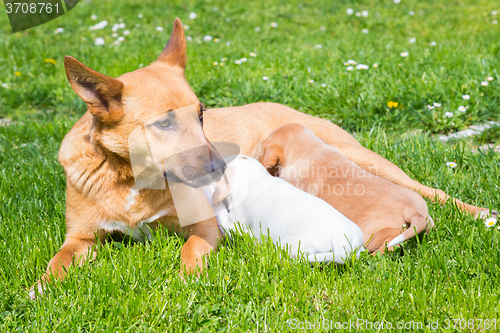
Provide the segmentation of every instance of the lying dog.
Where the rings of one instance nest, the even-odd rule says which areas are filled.
[[[260,240],[262,235],[269,237],[289,249],[291,257],[297,256],[299,252],[304,253],[310,262],[330,262],[343,263],[352,251],[363,251],[363,235],[359,227],[326,202],[298,189],[281,179],[271,176],[257,160],[246,156],[240,155],[228,165],[226,172],[228,183],[221,179],[216,188],[212,198],[214,207],[225,204],[227,209],[223,209],[217,218],[223,230],[235,230],[239,222],[243,231],[248,231]]]
[[[433,221],[428,214],[428,210],[425,200],[415,192],[378,177],[364,170],[341,154],[337,148],[328,145],[320,139],[309,129],[299,124],[287,124],[276,129],[263,144],[263,154],[260,162],[268,169],[276,169],[280,177],[297,187],[326,201],[358,225],[363,232],[365,245],[370,252],[378,250],[383,252],[386,246],[391,247],[415,236],[415,232],[427,231],[433,225]]]
[[[149,223],[167,225],[171,230],[186,236],[187,240],[181,251],[181,267],[185,267],[189,273],[197,268],[202,269],[201,258],[215,249],[219,235],[217,224],[214,218],[184,228],[180,226],[176,210],[168,189],[152,189],[136,186],[128,145],[129,137],[141,126],[151,126],[151,122],[172,111],[195,105],[198,116],[205,122],[204,133],[210,141],[231,142],[239,146],[242,154],[257,158],[261,155],[261,144],[273,130],[286,123],[300,123],[312,129],[315,134],[338,149],[350,160],[365,169],[376,166],[380,177],[418,192],[424,196],[444,202],[451,200],[459,207],[477,216],[489,215],[488,209],[471,206],[450,197],[442,191],[427,187],[411,179],[400,169],[382,157],[363,147],[350,135],[339,127],[327,121],[307,115],[282,105],[271,103],[265,103],[211,110],[204,112],[198,99],[184,77],[184,69],[187,61],[186,52],[186,42],[181,22],[176,18],[169,42],[157,60],[148,66],[123,75],[118,78],[112,78],[89,68],[72,57],[65,57],[66,75],[73,89],[88,106],[88,110],[66,136],[61,145],[59,160],[64,169],[67,181],[66,202],[66,239],[59,251],[49,263],[46,272],[38,283],[38,290],[42,293],[41,282],[50,280],[51,276],[63,278],[68,267],[74,263],[81,264],[85,258],[93,256],[96,243],[104,240],[108,232],[114,230],[125,232],[157,219]],[[175,126],[162,120],[153,125],[169,133],[169,140],[162,140],[167,145],[179,150],[202,144],[203,139],[197,130],[193,136],[189,131],[177,132]],[[206,159],[190,161],[191,165],[171,165],[170,174],[182,179],[184,172],[200,171],[210,164]],[[179,117],[177,125],[189,125],[193,130],[203,124],[190,118]]]

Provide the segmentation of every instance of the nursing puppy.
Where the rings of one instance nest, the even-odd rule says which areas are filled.
[[[295,186],[324,200],[330,204],[360,227],[363,233],[365,246],[371,252],[379,250],[383,252],[386,246],[391,247],[415,236],[415,232],[428,231],[434,224],[428,213],[428,209],[425,201],[418,193],[392,183],[364,170],[341,154],[339,150],[327,144],[316,136],[310,129],[299,124],[287,124],[276,129],[263,144],[263,153],[261,161],[265,168],[277,173],[279,177],[289,182]]]
[[[260,240],[261,235],[269,235],[274,241],[279,242],[284,247],[288,245],[292,257],[297,256],[299,251],[305,254],[310,262],[330,262],[343,263],[345,258],[353,251],[357,251],[358,257],[360,251],[365,250],[362,246],[363,236],[359,227],[327,203],[294,187],[282,179],[272,177],[258,161],[246,156],[240,155],[229,164],[226,171],[227,183],[223,179],[218,182],[212,197],[212,202],[217,211],[217,207],[221,205],[228,206],[216,217],[221,227],[226,230],[235,230],[239,221],[244,231],[250,232]]]

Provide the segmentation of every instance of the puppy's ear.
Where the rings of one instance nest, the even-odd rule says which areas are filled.
[[[183,28],[180,19],[176,17],[174,24],[171,36],[165,48],[157,60],[159,62],[163,62],[170,65],[174,66],[178,66],[184,70],[186,65],[187,60],[186,53],[186,42]]]
[[[264,152],[260,160],[260,163],[267,169],[273,168],[277,166],[279,162],[279,155],[278,150],[268,146],[264,149]]]
[[[123,113],[122,105],[121,98],[122,100],[123,83],[116,79],[109,77],[91,69],[72,57],[66,56],[64,60],[66,74],[70,84],[73,89],[87,105],[90,113],[99,120],[103,122],[113,122],[119,120]]]

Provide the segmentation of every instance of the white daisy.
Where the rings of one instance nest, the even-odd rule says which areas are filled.
[[[98,46],[105,44],[105,40],[102,38],[96,38],[94,42],[95,45]]]
[[[378,63],[377,62],[373,64],[372,67],[377,68],[378,67]]]
[[[354,68],[355,67],[349,66],[346,68],[348,71],[352,71]]]
[[[245,58],[241,58],[240,60],[242,63],[247,61],[247,58],[243,57]]]
[[[208,35],[206,35],[205,37],[204,35],[203,41],[208,42],[212,40],[212,36]]]
[[[91,15],[91,20],[96,20],[97,18],[97,16],[95,15]]]
[[[458,165],[454,162],[446,162],[446,166],[450,167],[451,168],[456,168],[457,166]]]
[[[187,31],[188,30],[190,29],[190,26],[185,24],[183,24],[183,29]]]
[[[492,77],[487,77],[488,82],[489,81],[493,81],[494,78]]]
[[[494,217],[490,217],[492,218],[489,218],[484,221],[485,225],[487,228],[495,226],[495,225],[497,221],[498,220]]]
[[[433,106],[436,107],[441,107],[441,104],[439,103],[433,103]]]
[[[465,100],[469,100],[470,99],[470,95],[464,94],[466,95],[462,95],[462,98]]]
[[[236,60],[234,63],[238,65],[241,65],[242,61],[241,63],[241,60]]]
[[[409,43],[415,43],[416,42],[416,38],[415,37],[411,37],[409,40]]]
[[[436,46],[437,44],[437,43],[433,41],[433,42],[430,43],[430,46]]]
[[[213,11],[217,11],[219,9],[217,7],[213,7],[212,9]]]
[[[227,61],[227,57],[224,57],[222,58],[221,59],[222,62]]]
[[[10,87],[9,86],[8,83],[2,83],[1,86],[6,89]]]
[[[122,42],[126,39],[122,36],[120,37],[118,37],[117,41]]]
[[[266,81],[269,79],[267,76],[263,76],[262,78],[265,82]]]
[[[444,113],[444,116],[450,118],[448,117],[453,117],[453,113],[448,111]]]
[[[256,32],[258,32],[262,29],[259,27],[258,27],[254,28],[255,33]]]
[[[111,34],[111,37],[115,38],[118,37],[118,33],[115,32]]]
[[[321,84],[322,87],[326,87],[327,85],[324,83]]]
[[[458,111],[463,112],[467,111],[466,110],[466,107],[462,106],[459,106],[458,109]]]
[[[216,61],[212,63],[215,67],[216,66],[218,65],[218,62]]]
[[[137,18],[138,17],[140,19],[144,18],[143,17],[143,14],[138,14]]]
[[[256,53],[255,52],[251,52],[248,54],[252,57],[256,57]]]
[[[137,23],[135,26],[138,28],[142,27],[141,26],[141,24]]]
[[[191,12],[188,17],[190,17],[188,18],[192,20],[196,19],[197,15],[195,12]]]
[[[492,16],[496,16],[498,13],[498,11],[497,10],[493,10],[491,13]]]
[[[358,63],[356,61],[352,60],[348,60],[347,63],[349,65],[355,65]]]
[[[352,15],[354,13],[353,9],[349,8],[347,8],[346,12],[348,15]]]
[[[355,67],[359,70],[366,70],[370,67],[369,66],[362,64],[360,64]]]
[[[226,22],[230,22],[230,18],[228,16],[225,20]]]
[[[125,23],[119,23],[119,25],[118,25],[120,29],[124,29],[126,25]]]
[[[54,34],[58,34],[64,32],[64,29],[62,28],[57,28],[56,30],[55,28]]]
[[[310,79],[309,78],[308,83],[314,83],[314,80]]]
[[[399,54],[401,55],[399,56],[404,57],[406,57],[410,54],[407,52],[403,52]]]
[[[393,2],[396,4],[398,4],[402,1],[400,0],[393,0]]]
[[[126,36],[130,34],[130,31],[129,30],[125,30],[123,33],[124,36]]]
[[[156,31],[159,31],[160,32],[164,30],[164,28],[160,26],[158,26],[157,28],[156,26]]]
[[[498,24],[498,21],[496,20],[492,20],[492,24]]]
[[[361,15],[364,17],[368,17],[369,15],[368,11],[364,10],[361,12]]]
[[[219,43],[220,41],[220,39],[219,38],[215,38],[214,41],[215,43]]]
[[[368,34],[369,32],[369,30],[365,28],[364,30],[363,28],[361,32],[364,34]]]
[[[322,44],[318,44],[313,47],[316,49],[321,49],[323,47]]]
[[[409,14],[411,16],[413,16],[415,14],[414,11],[410,11]]]
[[[100,30],[104,28],[108,25],[108,21],[106,20],[104,20],[94,25],[89,27],[89,30]]]
[[[483,81],[482,83],[481,81],[481,84],[483,87],[488,86],[488,82],[487,81]]]
[[[356,11],[355,16],[360,17],[361,17],[361,13],[359,12],[357,12]]]
[[[225,45],[230,46],[231,43],[229,41],[225,43],[227,44]]]
[[[186,39],[186,40],[190,42],[193,41],[192,37],[191,36],[187,36]]]
[[[270,26],[274,28],[275,28],[279,25],[277,24],[279,23],[274,22],[270,23]]]

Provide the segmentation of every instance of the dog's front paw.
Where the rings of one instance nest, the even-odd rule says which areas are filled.
[[[36,291],[38,291],[38,295],[41,296],[43,295],[45,289],[41,280],[39,280],[31,287],[28,293],[28,298],[32,300],[35,300],[37,295]]]

